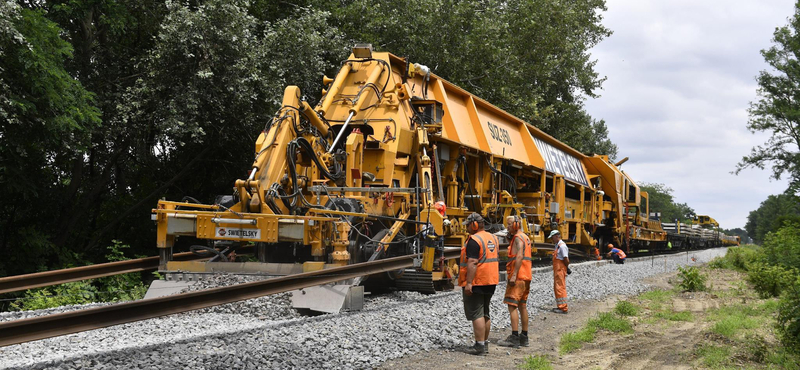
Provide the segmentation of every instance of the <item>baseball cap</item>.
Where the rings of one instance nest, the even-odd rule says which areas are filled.
[[[556,235],[560,235],[560,232],[557,230],[552,230],[548,237],[548,239],[549,239]]]
[[[474,221],[479,223],[483,223],[485,221],[484,220],[481,215],[476,212],[474,212],[468,216],[462,224],[464,225],[468,225],[470,223]]]

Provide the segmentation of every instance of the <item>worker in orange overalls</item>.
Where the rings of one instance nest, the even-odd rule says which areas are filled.
[[[521,218],[517,216],[508,216],[506,220],[506,226],[510,239],[508,253],[508,260],[506,268],[507,276],[507,285],[503,302],[508,305],[510,317],[512,332],[505,340],[498,342],[499,345],[516,348],[529,345],[528,332],[528,324],[529,320],[526,302],[530,292],[530,286],[532,278],[532,261],[531,250],[532,244],[529,238],[521,229]],[[522,334],[519,333],[519,322],[521,318]]]
[[[591,251],[592,256],[597,260],[601,260],[602,259],[600,255],[599,249],[597,247],[593,247]]]
[[[496,237],[484,230],[484,219],[477,213],[472,212],[464,222],[470,235],[461,250],[459,279],[458,277],[459,286],[463,287],[463,299],[465,314],[468,320],[472,322],[475,344],[465,352],[476,355],[488,355],[489,347],[488,338],[491,326],[490,313],[489,314],[491,298],[499,281],[498,255],[499,243]]]
[[[552,230],[548,238],[552,240],[555,245],[553,256],[554,291],[557,307],[553,309],[553,312],[564,314],[568,313],[566,282],[566,275],[571,273],[569,266],[568,248],[565,243],[561,238],[559,230]]]

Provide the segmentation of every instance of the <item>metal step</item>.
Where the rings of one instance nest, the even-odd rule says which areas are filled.
[[[397,277],[395,282],[396,286],[399,290],[412,291],[428,294],[432,294],[436,292],[436,288],[432,276],[432,272],[424,271],[418,271],[414,269],[406,269],[401,276]]]

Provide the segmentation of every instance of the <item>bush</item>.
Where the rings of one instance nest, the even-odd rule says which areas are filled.
[[[717,269],[730,269],[745,272],[748,270],[749,265],[763,259],[761,249],[762,248],[754,245],[746,245],[739,247],[734,247],[728,248],[725,256],[715,258],[709,262],[709,267]]]
[[[748,271],[749,265],[760,260],[762,255],[760,251],[760,247],[749,245],[750,246],[735,247],[728,250],[725,257],[728,258],[728,254],[730,254],[730,263],[733,267],[733,269],[745,272]]]
[[[34,289],[26,291],[24,297],[20,298],[15,302],[10,304],[10,308],[14,310],[34,310],[71,305],[86,304],[96,302],[111,302],[141,299],[147,291],[147,287],[143,283],[139,273],[129,273],[90,280],[69,283],[53,286]],[[109,262],[127,260],[122,251],[131,247],[115,240],[112,245],[107,247],[110,253],[105,256]]]
[[[48,287],[39,288],[26,291],[25,296],[10,305],[11,309],[20,311],[31,310],[36,310],[71,305],[85,304],[95,302],[97,294],[97,289],[87,282],[79,281]]]
[[[679,276],[681,280],[679,287],[685,291],[703,291],[707,290],[706,284],[707,276],[701,274],[699,270],[695,267],[690,267],[684,268],[679,266]]]
[[[781,341],[785,344],[786,348],[795,353],[800,354],[800,276],[796,276],[791,284],[787,286],[781,298],[778,310],[778,329],[781,335]]]
[[[757,262],[750,265],[746,280],[751,283],[761,298],[777,297],[788,286],[792,284],[794,275],[794,270],[788,270],[780,266],[771,266],[761,262]]]
[[[800,225],[794,222],[787,222],[776,231],[768,233],[763,244],[763,253],[765,261],[772,265],[777,265],[789,269],[800,266]]]
[[[147,291],[147,287],[143,284],[140,273],[129,273],[127,274],[115,275],[97,279],[97,283],[99,286],[100,300],[108,302],[136,300],[142,298]],[[110,253],[105,256],[109,262],[122,261],[129,259],[124,256],[124,250],[131,247],[116,240],[113,240],[113,245],[107,247]]]
[[[725,256],[721,256],[723,257],[716,257],[709,262],[708,266],[713,269],[734,269],[730,259],[725,258]],[[728,254],[730,251],[729,249]]]
[[[639,311],[639,307],[630,302],[626,301],[618,301],[614,309],[614,312],[621,316],[636,316]]]

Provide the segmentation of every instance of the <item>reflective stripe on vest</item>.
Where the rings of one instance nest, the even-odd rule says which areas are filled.
[[[481,231],[469,236],[479,244],[480,248],[480,257],[478,261],[476,274],[472,282],[473,286],[490,285],[495,285],[499,283],[498,255],[499,243],[495,236],[485,231]],[[467,239],[462,248],[460,261],[459,286],[466,286],[467,264],[466,249],[470,239]]]
[[[518,272],[516,280],[521,281],[532,281],[532,244],[529,238],[523,233],[518,233],[513,236],[508,248],[508,261],[506,267],[507,275],[513,273],[515,260],[516,256],[513,252],[514,239],[521,235],[521,238],[523,242],[523,249],[522,253],[523,257],[522,264]]]

